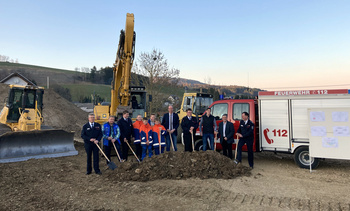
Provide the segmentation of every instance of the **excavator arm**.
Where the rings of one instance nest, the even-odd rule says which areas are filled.
[[[136,35],[134,31],[134,14],[127,13],[125,30],[126,31],[122,30],[120,36],[116,59],[114,66],[113,73],[113,78],[111,92],[111,105],[109,115],[116,115],[122,113],[124,110],[128,110],[131,114],[132,110],[130,103],[131,92],[130,91],[130,87],[131,69],[133,64],[135,48],[135,41]]]

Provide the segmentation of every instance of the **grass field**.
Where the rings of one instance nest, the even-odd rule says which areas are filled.
[[[70,90],[72,97],[72,101],[74,102],[78,102],[81,97],[85,97],[90,96],[95,93],[97,95],[99,95],[107,101],[110,101],[111,90],[111,86],[110,85],[94,84],[62,84],[61,86]]]

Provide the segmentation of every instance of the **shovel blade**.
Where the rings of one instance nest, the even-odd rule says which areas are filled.
[[[113,162],[112,161],[107,164],[110,169],[113,170],[117,168],[117,165]]]

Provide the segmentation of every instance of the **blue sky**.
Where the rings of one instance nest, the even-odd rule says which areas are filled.
[[[162,50],[171,66],[180,69],[180,77],[202,81],[209,77],[214,84],[229,85],[241,85],[272,90],[285,89],[350,88],[350,1],[276,0],[259,0],[203,1],[121,1],[113,0],[99,1],[77,0],[73,1],[63,0],[38,0],[34,1],[20,0],[0,0],[0,54],[18,60],[22,63],[73,70],[75,67],[110,66],[114,63],[120,30],[125,27],[126,13],[135,13],[135,30],[137,34],[136,47],[136,56],[143,52],[149,52],[154,48]]]

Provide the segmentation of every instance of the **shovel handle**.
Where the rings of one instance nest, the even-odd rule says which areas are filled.
[[[195,152],[194,143],[193,132],[191,132],[192,143],[192,147],[194,153]]]
[[[118,152],[114,142],[112,142],[113,145],[119,160],[121,163],[121,159]]]
[[[162,138],[161,133],[162,127],[159,127],[159,154],[161,154],[161,136]]]
[[[169,136],[170,138],[171,144],[173,151],[175,151],[173,142],[172,138],[172,134],[170,133],[169,132]]]
[[[217,138],[217,134],[215,134],[215,138],[214,143],[215,141],[214,146],[214,151],[216,151],[216,146]]]
[[[104,156],[109,163],[110,161],[105,154],[98,144],[96,142],[96,145]]]
[[[236,161],[238,147],[239,139],[238,135],[237,134],[237,141],[235,151],[235,159]]]
[[[135,157],[138,161],[139,163],[140,161],[135,153],[129,144],[127,140],[126,142],[127,144],[130,149],[134,155]]]

